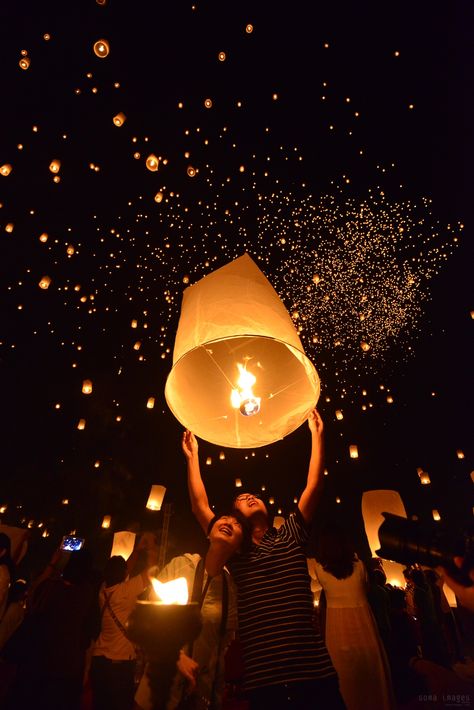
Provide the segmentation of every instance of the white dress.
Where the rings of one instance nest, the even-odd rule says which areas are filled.
[[[339,685],[347,710],[392,710],[395,705],[389,667],[385,651],[366,594],[366,571],[362,561],[358,560],[354,563],[353,573],[345,579],[339,580],[316,563],[317,576],[326,596],[326,645],[339,677]]]

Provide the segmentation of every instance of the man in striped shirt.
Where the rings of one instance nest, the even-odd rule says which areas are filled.
[[[309,525],[314,515],[321,492],[323,460],[323,423],[317,411],[313,410],[308,418],[312,446],[306,486],[299,500],[297,509],[278,530],[270,526],[268,512],[262,500],[256,494],[241,494],[235,498],[234,505],[249,521],[252,534],[252,545],[248,551],[231,559],[228,564],[238,588],[239,630],[245,662],[245,687],[253,710],[270,707],[274,710],[305,710],[312,708],[335,710],[345,707],[339,692],[337,676],[323,641],[314,628],[312,598],[304,548],[308,538]],[[205,532],[214,517],[200,473],[197,442],[192,432],[186,431],[183,436],[183,450],[187,459],[189,491],[193,512]]]

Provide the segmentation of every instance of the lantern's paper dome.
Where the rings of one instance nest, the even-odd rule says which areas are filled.
[[[165,395],[169,407],[180,423],[199,437],[219,446],[238,448],[257,448],[279,440],[301,426],[317,403],[320,391],[319,377],[312,363],[306,356],[292,320],[275,290],[251,258],[246,254],[208,275],[184,291],[180,319],[176,336],[172,369],[166,382]]]

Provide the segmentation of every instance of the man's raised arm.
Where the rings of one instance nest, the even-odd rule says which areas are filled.
[[[298,505],[300,511],[304,519],[307,523],[311,522],[313,517],[322,492],[323,478],[324,449],[323,432],[323,421],[315,408],[310,414],[308,418],[308,424],[311,434],[311,455],[306,486],[299,500]]]
[[[199,462],[198,449],[198,443],[193,433],[187,430],[183,433],[182,444],[183,452],[187,461],[188,489],[192,510],[197,520],[206,534],[210,521],[214,518],[214,514],[209,505],[207,494],[201,475]]]

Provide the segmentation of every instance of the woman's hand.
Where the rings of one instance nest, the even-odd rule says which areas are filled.
[[[195,690],[196,686],[196,678],[199,668],[199,664],[181,650],[180,655],[177,663],[177,667],[179,671],[182,675],[188,682],[188,691],[191,692]]]
[[[198,455],[198,443],[196,438],[193,433],[189,430],[184,430],[182,438],[182,449],[185,456],[188,461]]]

